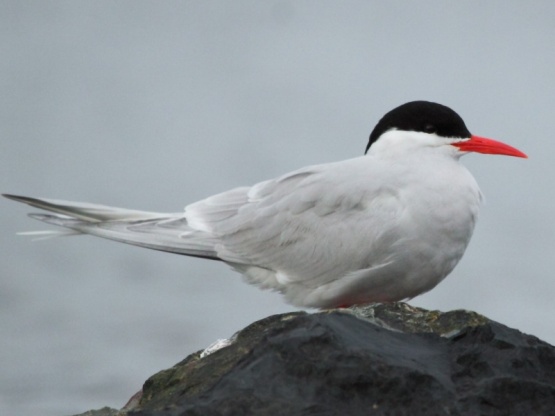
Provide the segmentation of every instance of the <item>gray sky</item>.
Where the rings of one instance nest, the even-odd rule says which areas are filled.
[[[555,228],[553,179],[555,78],[555,2],[481,1],[452,2],[306,1],[36,1],[0,1],[0,191],[158,211],[178,211],[189,202],[240,185],[252,184],[306,165],[362,155],[370,129],[385,112],[409,100],[424,99],[444,103],[459,112],[473,133],[502,140],[528,153],[530,160],[472,154],[462,159],[476,177],[487,199],[469,249],[455,271],[434,290],[411,301],[413,305],[444,310],[467,308],[555,344],[554,305]],[[279,295],[264,292],[244,284],[239,276],[221,264],[125,246],[92,237],[66,238],[35,243],[14,233],[44,228],[27,217],[25,206],[1,200],[0,357],[0,414],[71,414],[106,405],[121,407],[150,375],[258,319],[294,309],[284,304]]]

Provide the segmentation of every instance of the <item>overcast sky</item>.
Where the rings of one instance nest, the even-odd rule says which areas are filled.
[[[139,209],[174,212],[193,201],[236,186],[255,183],[303,166],[362,155],[371,129],[385,112],[409,100],[422,99],[440,102],[457,110],[473,133],[501,140],[527,152],[529,160],[472,154],[462,159],[478,180],[487,200],[466,255],[451,275],[434,290],[411,301],[413,305],[442,310],[467,308],[554,344],[555,244],[554,145],[553,128],[555,101],[555,3],[510,1],[270,1],[4,1],[0,1],[0,192],[91,202]],[[0,360],[0,414],[55,416],[106,406],[121,407],[150,375],[263,317],[295,309],[284,304],[280,296],[250,287],[225,265],[126,246],[91,237],[74,237],[35,243],[14,233],[45,228],[25,215],[27,207],[1,199]]]

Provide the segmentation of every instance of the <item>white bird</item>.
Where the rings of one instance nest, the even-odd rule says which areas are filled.
[[[89,234],[146,248],[222,261],[244,275],[249,283],[281,292],[289,303],[302,307],[331,308],[371,302],[385,302],[409,299],[430,290],[449,274],[462,257],[472,235],[482,196],[475,179],[459,161],[460,157],[469,152],[527,157],[524,153],[503,143],[472,135],[459,115],[446,106],[426,101],[413,101],[395,108],[382,118],[371,133],[365,155],[343,161],[306,167],[250,187],[239,187],[185,206],[184,212],[166,214],[139,211],[85,203],[4,195],[8,198],[49,211],[55,214],[30,214],[33,218],[69,229],[64,232],[41,232],[49,234]]]

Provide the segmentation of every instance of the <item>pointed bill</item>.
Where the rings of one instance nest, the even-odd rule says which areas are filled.
[[[464,152],[476,152],[486,154],[494,154],[512,156],[516,157],[527,158],[527,155],[515,148],[504,143],[491,139],[473,135],[469,139],[451,144]]]

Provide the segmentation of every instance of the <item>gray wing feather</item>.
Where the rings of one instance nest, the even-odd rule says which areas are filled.
[[[79,203],[67,201],[51,199],[34,198],[7,194],[3,194],[4,197],[38,208],[91,222],[99,221],[126,220],[153,218],[162,215],[157,213],[119,208],[97,204],[79,202]]]
[[[351,271],[372,266],[372,248],[365,245],[367,241],[373,241],[379,246],[385,218],[380,213],[396,216],[387,205],[369,220],[368,211],[372,209],[373,199],[383,193],[368,184],[369,178],[363,176],[353,179],[352,172],[358,162],[354,162],[346,178],[340,169],[329,169],[330,165],[309,167],[270,181],[262,182],[250,188],[241,188],[214,196],[186,207],[186,217],[190,224],[211,234],[219,242],[216,247],[218,257],[230,263],[238,263],[241,270],[248,274],[247,265],[273,271],[277,280],[276,286],[293,281],[309,284],[310,280],[318,279],[319,284],[337,279]],[[249,279],[257,284],[256,272]],[[387,198],[378,198],[382,204],[387,204]],[[219,214],[214,207],[225,207]],[[358,241],[355,237],[363,235],[364,241]],[[354,236],[350,241],[344,236]],[[381,256],[378,249],[375,256]],[[390,204],[393,208],[399,204]]]
[[[120,242],[161,251],[212,259],[218,259],[217,255],[213,248],[215,243],[209,236],[188,234],[186,238],[182,235],[188,233],[186,222],[183,218],[174,218],[168,217],[153,219],[130,221],[117,221],[87,222],[62,215],[50,214],[30,214],[31,217],[46,223],[71,229],[80,233],[92,235]]]

